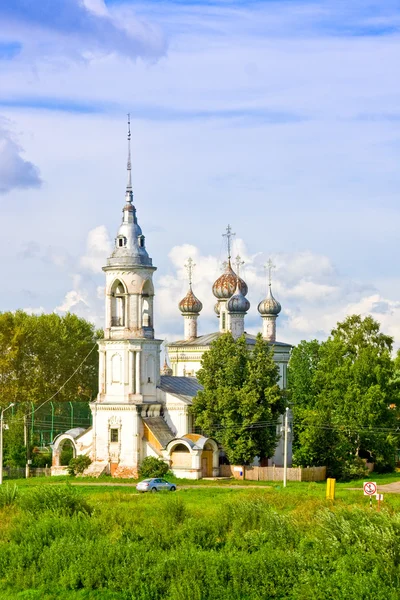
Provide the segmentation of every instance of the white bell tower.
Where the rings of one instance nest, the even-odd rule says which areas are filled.
[[[93,457],[96,462],[108,461],[112,475],[129,477],[136,476],[141,459],[142,440],[143,436],[141,414],[147,410],[151,404],[156,403],[156,390],[160,380],[160,348],[162,341],[154,339],[153,306],[154,290],[152,278],[155,269],[145,247],[145,238],[137,221],[131,182],[130,121],[128,117],[128,178],[122,222],[115,240],[115,247],[104,269],[106,276],[106,303],[104,337],[99,343],[99,392],[97,400],[92,404],[93,422]]]

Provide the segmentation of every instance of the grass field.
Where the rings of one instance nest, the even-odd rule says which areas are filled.
[[[91,486],[71,486],[57,478],[17,481],[18,495],[13,499],[13,481],[0,495],[0,600],[16,598],[24,600],[78,599],[131,600],[252,600],[268,598],[319,599],[396,599],[400,598],[400,495],[385,494],[382,511],[378,514],[375,499],[372,511],[361,491],[349,491],[347,487],[361,487],[362,481],[338,485],[335,504],[325,501],[325,484],[291,483],[285,489],[278,483],[244,488],[228,482],[224,488],[216,488],[213,481],[194,489],[181,488],[178,492],[152,495],[137,493],[134,487]],[[392,476],[373,476],[382,485],[399,479],[399,474]]]

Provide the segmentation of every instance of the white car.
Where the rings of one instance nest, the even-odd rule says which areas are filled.
[[[161,478],[152,478],[150,479],[145,479],[137,484],[136,487],[137,491],[142,492],[150,492],[155,493],[159,491],[176,491],[176,485],[172,484]]]

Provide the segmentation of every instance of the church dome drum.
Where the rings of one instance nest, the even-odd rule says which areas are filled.
[[[246,296],[248,292],[248,288],[246,282],[240,278],[237,278],[237,276],[233,270],[229,261],[226,268],[224,272],[215,282],[212,289],[214,295],[217,299],[222,300],[231,298],[234,293],[235,293],[237,282],[238,279],[240,290],[243,296]]]
[[[198,314],[202,311],[203,306],[201,302],[194,294],[191,287],[185,297],[181,300],[179,304],[179,308],[182,314]]]

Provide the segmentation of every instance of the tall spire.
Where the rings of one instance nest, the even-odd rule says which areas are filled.
[[[236,234],[232,232],[232,229],[229,223],[226,229],[226,233],[221,235],[227,238],[227,244],[228,262],[230,266],[231,252],[231,238],[236,235]]]
[[[130,113],[128,113],[128,134],[127,138],[128,142],[128,151],[127,168],[127,172],[128,176],[126,190],[126,200],[128,203],[132,203],[133,199],[132,185],[131,174],[131,140],[130,117]]]

